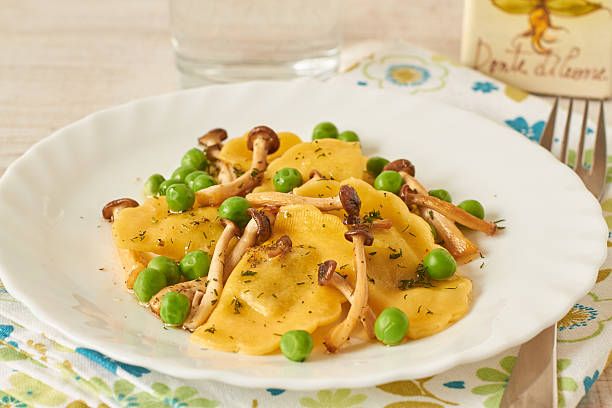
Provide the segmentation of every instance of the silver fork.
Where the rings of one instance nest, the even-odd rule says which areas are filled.
[[[557,408],[557,360],[556,356],[557,334],[556,324],[545,329],[535,337],[521,346],[517,360],[500,404],[500,408]],[[585,100],[585,105],[579,142],[574,169],[587,188],[600,201],[604,189],[607,164],[606,140],[603,101],[601,101],[596,135],[595,140],[592,164],[590,169],[584,166],[583,155],[585,138],[587,129],[589,100]],[[550,151],[552,146],[555,124],[559,102],[559,97],[557,97],[542,134],[540,145]],[[560,160],[568,165],[568,157],[567,150],[574,99],[570,99],[561,148]]]

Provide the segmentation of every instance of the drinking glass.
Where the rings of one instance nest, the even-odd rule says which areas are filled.
[[[332,75],[338,69],[340,48],[342,40],[342,0],[169,0],[172,41],[182,85],[188,87],[211,83],[233,82],[258,79],[288,79],[306,76],[324,79]]]

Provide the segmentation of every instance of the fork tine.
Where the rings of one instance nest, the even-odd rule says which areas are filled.
[[[607,170],[607,152],[605,127],[604,110],[604,103],[602,99],[600,103],[600,108],[597,131],[595,138],[593,161],[590,175],[591,179],[588,186],[590,191],[600,200],[604,188]]]
[[[589,100],[585,98],[585,105],[583,115],[582,125],[581,130],[579,142],[577,150],[575,167],[574,168],[576,172],[580,175],[582,173],[587,171],[584,166],[583,153],[584,148],[585,136],[587,131],[588,113]]]
[[[559,97],[556,97],[553,107],[550,113],[544,129],[541,136],[540,141],[540,145],[550,151],[552,147],[552,143],[553,139],[555,124],[559,101]]]
[[[561,148],[560,159],[563,163],[567,164],[568,159],[567,154],[567,150],[569,135],[573,105],[574,99],[570,97],[568,108],[567,115]]]

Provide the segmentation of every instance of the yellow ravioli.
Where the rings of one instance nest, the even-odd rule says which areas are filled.
[[[311,206],[288,206],[282,208],[277,217],[271,242],[283,235],[289,235],[293,242],[293,249],[282,257],[269,259],[259,246],[248,251],[236,267],[226,284],[219,302],[208,321],[194,332],[191,339],[201,346],[213,349],[259,355],[269,353],[277,349],[282,335],[286,331],[299,329],[313,332],[316,328],[334,322],[341,315],[341,305],[346,299],[333,288],[318,286],[317,277],[318,265],[331,257],[335,251],[328,246],[331,240],[338,241],[345,228],[336,216],[324,214]],[[351,245],[346,241],[341,247],[344,255],[341,259],[350,263]]]
[[[252,151],[248,150],[247,145],[248,133],[242,136],[243,137],[228,140],[224,145],[220,153],[220,159],[231,164],[231,165],[239,170],[244,171],[248,170],[251,166],[252,158]],[[301,139],[295,134],[288,132],[277,132],[280,142],[280,148],[274,153],[267,156],[268,162],[271,162],[282,155],[286,151],[293,146],[302,143]]]
[[[376,211],[380,212],[379,217],[392,220],[393,226],[389,231],[375,233],[373,246],[366,248],[368,271],[370,277],[369,294],[371,307],[378,313],[388,307],[398,307],[406,313],[410,321],[409,337],[414,339],[429,336],[444,329],[451,323],[461,318],[468,310],[472,283],[467,279],[456,275],[455,279],[440,281],[433,281],[435,288],[416,288],[401,290],[400,287],[408,287],[401,282],[414,279],[417,266],[431,250],[439,247],[434,240],[429,224],[418,215],[411,213],[400,198],[390,193],[376,190],[363,180],[350,179],[342,182],[331,180],[311,180],[295,190],[298,195],[314,197],[329,197],[337,195],[341,184],[350,184],[355,188],[362,202],[362,215]],[[343,216],[344,211],[336,211],[336,215]],[[349,280],[354,283],[351,269]]]
[[[178,260],[186,253],[198,249],[203,250],[212,254],[215,243],[221,234],[223,227],[217,220],[217,207],[203,207],[179,214],[175,213],[169,213],[165,197],[155,197],[146,200],[141,206],[123,209],[118,215],[112,225],[113,238],[117,247],[145,252],[152,252]]]
[[[321,139],[311,142],[301,143],[292,147],[281,156],[269,165],[265,172],[263,184],[255,189],[254,192],[275,190],[272,181],[274,174],[280,169],[287,167],[295,168],[300,172],[304,180],[308,180],[311,171],[316,169],[326,178],[332,178],[336,180],[342,180],[352,177],[360,178],[363,174],[364,164],[364,159],[361,152],[361,148],[359,142],[346,142],[335,139]]]

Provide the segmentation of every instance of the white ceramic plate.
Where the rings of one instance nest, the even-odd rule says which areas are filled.
[[[597,270],[605,256],[607,230],[598,204],[574,173],[541,148],[516,133],[479,116],[426,99],[351,87],[301,81],[286,83],[264,82],[210,87],[150,98],[94,114],[61,130],[35,146],[9,168],[0,181],[0,276],[11,294],[27,305],[37,316],[75,340],[119,360],[181,377],[213,379],[242,386],[302,389],[368,386],[394,380],[427,376],[495,354],[527,340],[558,319],[593,286]],[[289,362],[281,355],[255,357],[203,350],[191,344],[186,333],[166,329],[123,288],[122,273],[114,256],[109,226],[100,216],[101,207],[111,199],[127,196],[141,199],[142,180],[154,172],[171,173],[185,150],[194,146],[196,138],[212,127],[224,127],[234,137],[259,124],[295,132],[307,141],[314,124],[328,119],[343,129],[353,129],[362,137],[364,153],[392,158],[408,158],[416,165],[417,175],[425,186],[448,189],[457,201],[474,197],[484,203],[488,220],[506,219],[507,229],[495,237],[472,235],[486,257],[461,268],[461,272],[474,281],[473,304],[467,316],[440,334],[392,348],[372,343],[364,347],[349,347],[332,356],[317,351],[303,364]]]

